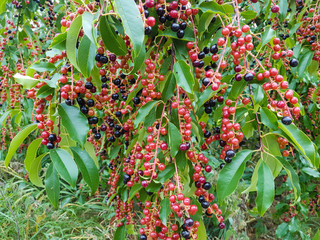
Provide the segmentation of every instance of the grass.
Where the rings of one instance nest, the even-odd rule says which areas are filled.
[[[114,214],[113,209],[109,208],[104,204],[96,200],[86,201],[82,204],[76,201],[66,194],[62,200],[62,207],[55,209],[51,206],[48,199],[45,195],[43,189],[34,187],[32,184],[24,180],[22,176],[11,169],[7,170],[1,161],[0,170],[0,239],[7,240],[41,240],[48,239],[52,240],[61,239],[113,239],[112,235],[114,230],[110,220]]]

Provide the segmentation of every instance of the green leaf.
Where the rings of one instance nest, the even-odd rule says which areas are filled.
[[[55,208],[58,208],[59,204],[60,187],[60,183],[59,179],[58,174],[52,163],[51,163],[48,168],[46,174],[45,185],[46,193],[50,201]]]
[[[320,230],[318,229],[316,233],[312,239],[313,240],[319,240],[320,238]]]
[[[1,115],[0,120],[0,128],[2,128],[2,127],[5,123],[7,119],[11,114],[12,116],[12,110],[7,110],[6,112]]]
[[[267,209],[271,206],[274,199],[274,193],[275,195],[274,188],[274,184],[273,175],[270,169],[267,164],[263,161],[262,161],[259,167],[258,173],[257,190],[257,195],[256,202],[258,211],[261,217],[262,216],[263,216]]]
[[[54,89],[47,85],[42,86],[39,90],[38,90],[36,95],[38,99],[39,98],[44,98],[52,94],[54,94]]]
[[[199,220],[199,225],[197,233],[198,237],[199,240],[201,239],[205,239],[203,240],[207,239],[207,234],[205,226],[203,220],[201,220],[203,219]]]
[[[30,68],[38,72],[44,72],[48,71],[50,72],[56,70],[56,69],[55,65],[49,62],[38,62],[40,61],[37,62],[33,64],[28,68]]]
[[[6,2],[7,4],[8,0],[3,0],[5,1],[1,1],[0,4],[0,14],[1,14],[6,11]]]
[[[174,164],[168,164],[164,170],[159,172],[157,179],[160,183],[163,183],[174,175],[175,169],[175,168]]]
[[[243,174],[245,168],[246,162],[247,161],[248,161],[251,156],[252,152],[251,150],[241,150],[243,151],[239,151],[233,159],[231,163],[225,165],[220,173],[218,177],[217,184],[217,195],[219,202],[221,202],[236,189],[237,186],[239,181]]]
[[[82,20],[83,30],[85,35],[85,37],[86,35],[95,46],[95,37],[93,33],[94,28],[93,24],[96,17],[92,14],[87,11],[85,11],[82,15]]]
[[[182,87],[185,91],[191,94],[193,94],[193,90],[194,80],[192,75],[190,71],[190,67],[185,61],[181,60],[180,60],[174,64],[174,75],[178,86]]]
[[[28,172],[30,171],[32,164],[33,160],[36,158],[37,152],[40,146],[42,140],[43,139],[39,138],[31,142],[29,146],[28,147],[25,160],[24,161],[25,167]]]
[[[43,154],[33,159],[34,160],[30,163],[29,176],[30,181],[35,185],[39,187],[43,187],[43,184],[41,178],[39,177],[39,173],[41,169],[41,163],[42,159],[49,153],[43,153]]]
[[[140,108],[134,121],[134,127],[137,128],[141,122],[145,121],[144,120],[151,110],[157,103],[157,101],[152,101],[148,102]]]
[[[260,48],[267,44],[275,35],[275,31],[269,26],[267,27],[265,27],[264,32],[262,35],[261,40],[261,44]]]
[[[221,5],[214,1],[209,1],[211,2],[203,2],[199,5],[200,9],[204,12],[209,11],[213,11],[211,12],[222,14],[222,15],[233,14],[234,12],[233,8],[232,6],[227,4],[223,4]]]
[[[102,16],[100,19],[99,28],[100,33],[102,37],[103,42],[106,48],[117,55],[124,56],[127,52],[126,44],[125,42],[120,36],[116,34],[115,30],[112,25],[108,22],[106,16]]]
[[[134,51],[133,52],[133,56],[134,68],[131,72],[131,74],[136,72],[141,66],[144,61],[146,55],[144,41],[144,24],[142,20],[141,15],[135,2],[131,1],[115,0],[115,4],[119,15],[122,21],[126,33],[132,41]]]
[[[177,154],[179,150],[179,147],[182,142],[180,133],[178,129],[173,123],[169,122],[168,123],[169,127],[168,129],[169,141],[170,151],[171,157],[175,157]]]
[[[66,44],[66,50],[67,56],[71,64],[80,71],[81,71],[78,66],[77,64],[77,60],[76,56],[77,52],[77,48],[76,47],[80,30],[82,26],[82,15],[80,15],[74,19],[71,24],[67,33]]]
[[[306,134],[299,129],[293,124],[288,125],[284,125],[280,120],[279,122],[279,126],[281,130],[283,130],[284,133],[288,135],[290,139],[287,139],[294,144],[297,148],[313,166],[317,168],[319,167],[319,162],[320,162],[319,158],[319,154],[317,152],[316,147]]]
[[[280,19],[283,21],[285,18],[287,13],[288,5],[288,1],[286,0],[280,0],[279,3],[279,7],[280,7],[279,11],[280,15]]]
[[[241,16],[245,18],[246,19],[251,20],[249,19],[254,19],[257,15],[258,13],[252,10],[246,10],[248,11],[241,12]]]
[[[315,178],[319,178],[320,177],[320,173],[317,171],[311,168],[307,167],[304,167],[300,170],[303,172],[304,172],[309,175]]]
[[[16,73],[13,77],[15,78],[16,82],[17,82],[22,85],[25,89],[30,89],[36,86],[39,82],[43,82],[47,83],[50,87],[54,88],[58,87],[56,85],[56,81],[52,80],[50,80],[36,79],[29,76],[25,76],[19,73]]]
[[[8,168],[10,161],[17,150],[23,142],[31,133],[33,131],[36,129],[37,129],[37,124],[30,124],[20,131],[12,140],[9,146],[6,158],[5,159],[5,166]]]
[[[294,34],[295,34],[296,30],[299,28],[302,23],[303,22],[300,22],[296,24],[290,29],[289,36],[290,36]],[[300,47],[301,49],[301,46]]]
[[[312,60],[314,53],[314,51],[310,50],[309,50],[305,52],[306,53],[300,55],[299,59],[299,63],[297,67],[296,66],[299,78],[302,78],[305,73],[305,72],[307,68],[310,64]]]
[[[295,196],[295,201],[298,200],[299,197],[301,193],[301,190],[299,182],[299,178],[295,170],[283,157],[276,157],[277,159],[281,164],[285,170],[288,175],[289,178],[292,184]]]
[[[136,193],[140,191],[141,188],[142,190],[142,187],[140,183],[136,183],[138,184],[135,184],[131,187],[128,199],[128,201],[132,201],[131,200],[136,194]]]
[[[262,107],[261,109],[260,107],[260,112],[261,122],[266,126],[272,130],[277,130],[278,128],[278,120],[275,114],[270,110],[268,108]]]
[[[93,144],[89,142],[86,142],[84,146],[84,148],[89,155],[94,161],[97,167],[98,169],[99,167],[99,165],[97,156],[95,154],[95,148]],[[74,144],[73,146],[75,146]]]
[[[54,37],[50,46],[48,47],[51,48],[55,48],[62,49],[60,48],[64,49],[65,42],[67,37],[67,32],[63,32],[65,33],[61,33]],[[59,46],[63,45],[62,46],[62,47]]]
[[[198,30],[200,34],[200,37],[204,31],[205,32],[208,28],[212,20],[215,15],[216,14],[211,11],[206,11],[208,12],[204,12],[201,16],[199,22],[199,28]],[[191,41],[193,41],[192,39]]]
[[[170,73],[167,78],[165,82],[165,85],[163,90],[161,96],[164,102],[166,102],[174,95],[174,91],[176,88],[176,81],[173,74],[171,73]]]
[[[93,160],[86,151],[78,147],[71,147],[70,149],[72,150],[75,162],[79,168],[81,173],[84,180],[89,186],[91,189],[92,195],[98,189],[99,183],[99,171]]]
[[[115,232],[114,236],[114,240],[125,240],[126,238],[125,239],[126,235],[126,229],[125,225],[121,225],[123,226],[118,227],[116,231]]]
[[[278,238],[282,238],[284,235],[288,234],[288,223],[284,222],[285,223],[281,223],[277,228],[276,231],[276,235]]]
[[[80,43],[78,51],[77,58],[78,67],[83,75],[86,77],[89,77],[92,70],[95,64],[95,57],[97,49],[95,44],[85,35],[84,35]]]
[[[58,106],[58,112],[61,118],[63,126],[64,126],[72,139],[77,142],[83,147],[86,141],[89,128],[88,121],[86,117],[80,112],[79,108],[78,108],[74,106],[68,106],[67,104],[63,103],[59,105]]]
[[[161,200],[160,206],[159,217],[162,222],[165,226],[167,226],[167,222],[169,218],[169,215],[171,211],[170,203],[169,198],[165,198]]]
[[[232,100],[236,100],[247,86],[247,82],[243,80],[241,81],[234,81],[234,84],[233,82],[232,87],[229,93],[228,98]]]
[[[62,149],[54,149],[50,151],[50,156],[55,168],[63,179],[69,183],[72,187],[75,187],[76,185],[77,180],[78,176],[78,170],[77,166],[72,157],[68,152]]]

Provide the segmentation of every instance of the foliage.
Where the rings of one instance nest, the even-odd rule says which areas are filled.
[[[57,212],[66,207],[77,216],[79,197],[85,191],[89,202],[105,193],[104,202],[93,206],[104,214],[112,205],[117,213],[111,217],[110,228],[115,228],[114,239],[125,239],[129,236],[137,236],[141,239],[204,239],[208,236],[228,239],[237,231],[234,222],[243,219],[256,222],[254,236],[267,234],[266,219],[270,218],[277,227],[274,238],[289,239],[309,239],[316,233],[309,230],[319,227],[319,165],[320,51],[319,35],[320,29],[319,1],[262,1],[146,0],[55,1],[33,0],[0,2],[0,95],[0,118],[1,134],[0,157],[9,170],[13,160],[23,162],[26,172],[26,181],[19,180],[19,186],[25,184],[40,195],[44,192]],[[243,206],[239,211],[235,209],[239,200]],[[84,225],[90,225],[93,218],[83,221]],[[58,237],[70,237],[62,231]],[[90,210],[91,205],[86,203],[82,207]]]

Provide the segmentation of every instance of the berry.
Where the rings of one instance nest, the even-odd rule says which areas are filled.
[[[184,223],[186,227],[191,227],[195,224],[194,223],[193,219],[189,218],[185,219],[185,222]]]
[[[281,8],[277,5],[273,5],[271,8],[272,13],[278,13],[280,9]]]
[[[48,136],[48,140],[52,143],[56,141],[57,139],[56,135],[55,134],[51,134]]]
[[[190,238],[190,234],[188,230],[184,230],[181,232],[181,236],[186,239],[189,239]]]
[[[297,67],[299,63],[300,62],[296,59],[291,59],[290,62],[290,66],[293,67]]]
[[[244,80],[247,81],[252,81],[254,76],[253,75],[252,73],[246,73],[244,76]]]
[[[46,144],[48,145],[46,145],[48,149],[53,149],[54,148],[54,144],[50,142],[48,143]]]
[[[178,32],[179,28],[180,30],[180,25],[177,23],[172,23],[171,28],[172,31],[177,32]]]
[[[292,119],[290,117],[286,116],[284,117],[283,117],[281,121],[282,121],[282,123],[286,125],[290,125],[292,123]]]

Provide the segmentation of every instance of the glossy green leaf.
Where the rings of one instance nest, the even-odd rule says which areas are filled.
[[[241,81],[234,81],[234,83],[232,85],[231,89],[229,93],[228,98],[232,100],[236,100],[247,86],[247,82],[243,80]]]
[[[201,239],[205,239],[203,240],[207,239],[207,235],[206,228],[202,219],[199,220],[199,225],[197,233],[198,237],[199,240]]]
[[[72,157],[68,152],[62,149],[54,149],[50,151],[50,156],[56,170],[58,171],[59,175],[73,187],[77,186],[76,185],[77,180],[78,176],[78,170],[77,166]]]
[[[278,128],[278,120],[275,114],[270,110],[267,108],[264,107],[260,108],[260,115],[262,124],[266,126],[272,130],[277,130]]]
[[[84,148],[89,155],[94,161],[97,167],[98,168],[99,168],[99,164],[97,156],[95,154],[95,148],[93,144],[89,142],[86,142],[84,146]]]
[[[179,130],[173,123],[169,122],[168,121],[168,126],[169,126],[168,130],[169,140],[169,144],[171,157],[175,157],[179,150],[179,147],[182,142],[181,137]]]
[[[2,127],[5,123],[7,119],[11,114],[12,116],[12,110],[7,110],[6,112],[1,115],[0,120],[0,128],[2,128]]]
[[[193,89],[194,81],[193,77],[190,71],[190,67],[185,61],[181,60],[180,60],[174,64],[174,75],[178,86],[182,87],[185,91],[191,94],[193,93]]]
[[[9,2],[8,0],[4,0],[0,2],[0,14],[1,14],[6,11],[6,3]]]
[[[136,128],[140,123],[144,121],[144,120],[151,110],[157,103],[157,101],[152,101],[148,102],[140,108],[134,121],[134,127]]]
[[[174,95],[174,91],[176,87],[176,81],[173,74],[171,73],[170,73],[167,78],[165,82],[165,85],[162,92],[161,96],[164,102],[166,102]]]
[[[39,98],[44,98],[52,94],[54,94],[54,89],[47,85],[45,85],[41,87],[37,92],[36,96]]]
[[[125,41],[118,35],[116,34],[115,30],[112,25],[108,22],[106,16],[102,16],[100,19],[99,28],[100,33],[102,37],[103,42],[106,48],[117,55],[123,56],[127,53]]]
[[[203,1],[199,6],[202,11],[204,12],[208,11],[212,11],[212,12],[225,15],[229,14],[233,14],[234,12],[233,8],[232,6],[227,4],[223,4],[221,5],[214,1],[207,2]]]
[[[54,37],[50,46],[48,47],[51,48],[56,48],[61,49],[61,47],[59,46],[64,45],[65,47],[65,43],[67,36],[67,32],[63,32],[65,33],[61,33]]]
[[[245,18],[246,19],[254,19],[257,15],[258,13],[252,10],[246,10],[248,11],[241,12],[241,16]]]
[[[31,133],[33,131],[36,129],[37,129],[37,124],[30,124],[20,131],[12,140],[8,149],[8,151],[5,160],[5,166],[8,167],[11,160],[17,150],[23,142]]]
[[[320,230],[318,229],[316,233],[312,239],[313,240],[319,240],[320,238]]]
[[[218,177],[217,184],[217,193],[218,201],[221,202],[235,190],[237,186],[239,181],[243,174],[245,168],[246,162],[250,159],[252,152],[251,150],[242,150],[237,153],[233,159],[231,163],[225,165],[220,173]]]
[[[133,45],[133,56],[134,68],[131,73],[135,73],[139,69],[141,65],[144,61],[146,53],[145,51],[144,38],[145,34],[144,33],[144,25],[139,11],[135,2],[131,1],[115,0],[115,4],[119,15],[121,19],[124,26],[125,31],[131,40]]]
[[[43,154],[33,159],[31,163],[30,162],[29,171],[29,178],[31,182],[35,185],[39,187],[43,187],[44,186],[42,182],[42,180],[39,176],[39,175],[41,168],[41,163],[42,159],[49,153],[43,153]]]
[[[28,147],[25,160],[24,161],[25,167],[28,172],[30,171],[32,164],[33,160],[36,158],[37,152],[41,144],[42,139],[40,138],[38,138],[31,142],[29,146]]]
[[[56,82],[51,80],[37,79],[33,78],[29,76],[25,76],[19,73],[16,73],[13,77],[15,78],[16,82],[20,84],[26,89],[30,89],[36,86],[39,82],[43,82],[47,83],[50,87],[55,88],[56,88]]]
[[[293,187],[295,197],[295,201],[297,201],[301,193],[300,183],[299,182],[299,178],[294,168],[282,157],[277,157],[277,159],[282,165],[288,175],[289,178]]]
[[[123,226],[118,227],[114,234],[114,240],[125,240],[126,238],[126,229],[125,225],[121,225]]]
[[[45,185],[46,193],[52,205],[56,208],[58,208],[59,204],[60,188],[60,183],[57,170],[55,169],[53,164],[51,163],[48,168],[46,174]]]
[[[212,20],[215,15],[216,14],[211,11],[206,11],[208,12],[204,12],[201,16],[199,22],[199,29],[198,29],[200,36],[207,30],[208,30],[208,26],[209,26]]]
[[[69,149],[71,149],[73,153],[74,159],[81,173],[84,180],[89,186],[91,189],[92,195],[98,189],[99,183],[99,171],[93,160],[86,151],[78,147],[72,147]]]
[[[310,64],[314,55],[314,51],[310,50],[306,51],[300,55],[299,59],[299,63],[297,67],[296,66],[298,74],[299,78],[303,77],[307,68]]]
[[[56,69],[55,65],[49,62],[39,62],[39,61],[35,63],[30,66],[29,68],[33,69],[38,72],[44,72],[48,71],[50,72],[56,70]]]
[[[92,14],[87,11],[85,11],[82,15],[82,21],[83,29],[85,36],[89,38],[92,43],[94,44],[96,43],[94,33],[93,35],[94,27],[94,21],[97,16]]]
[[[67,104],[63,103],[59,105],[58,106],[58,112],[61,118],[63,126],[64,126],[72,139],[77,142],[82,146],[86,143],[87,136],[89,129],[88,121],[86,117],[80,112],[79,108],[78,108],[74,106],[68,106]]]
[[[320,162],[319,158],[319,154],[317,152],[316,147],[304,132],[303,132],[299,129],[293,124],[288,125],[284,125],[280,120],[279,122],[279,126],[281,130],[283,130],[284,133],[288,135],[290,139],[287,139],[294,144],[297,148],[313,166],[317,168],[318,167]]]
[[[257,195],[256,202],[258,211],[261,217],[262,216],[263,216],[267,209],[271,206],[274,199],[274,193],[275,195],[274,187],[274,183],[273,176],[272,172],[268,166],[264,161],[262,161],[259,167],[258,173],[257,190]]]
[[[66,44],[66,50],[67,56],[71,64],[80,71],[82,70],[78,68],[77,62],[77,58],[76,53],[77,55],[77,49],[76,47],[80,30],[82,26],[82,15],[80,15],[74,19],[71,24],[67,33]]]
[[[168,197],[163,199],[162,198],[160,205],[159,217],[162,222],[165,226],[167,226],[167,222],[169,218],[169,215],[171,211],[170,202]]]
[[[275,35],[275,31],[269,26],[265,27],[265,28],[261,38],[261,46],[259,47],[262,47],[268,43]]]
[[[317,178],[318,178],[320,177],[320,173],[316,170],[308,167],[304,167],[300,170],[303,172],[309,175],[310,176]]]
[[[286,0],[280,0],[279,2],[279,6],[280,10],[279,8],[280,19],[283,21],[285,18],[287,13],[288,5],[288,1]]]
[[[141,190],[139,189],[142,189],[142,187],[140,183],[137,183],[133,185],[130,189],[129,198],[128,196],[128,201],[130,201],[136,194],[137,193]]]
[[[84,35],[80,43],[77,56],[77,63],[79,68],[81,72],[85,77],[89,77],[92,70],[95,64],[95,57],[97,49],[95,44],[85,35]]]
[[[168,164],[164,170],[159,172],[158,175],[157,180],[161,183],[163,183],[174,175],[175,171],[175,167],[174,164],[170,163],[172,164]]]

